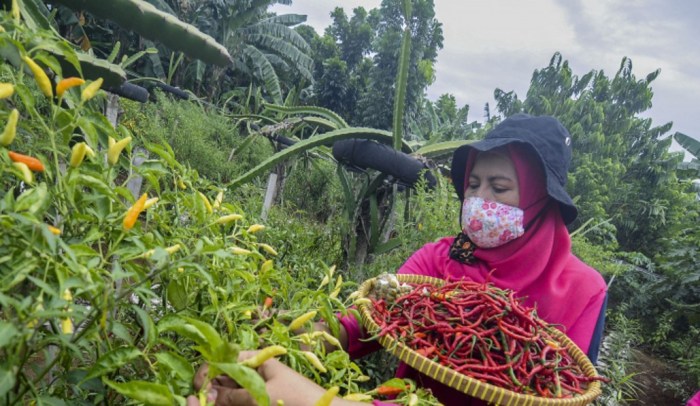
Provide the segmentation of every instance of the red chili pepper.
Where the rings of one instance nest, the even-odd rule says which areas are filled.
[[[565,397],[584,391],[586,383],[599,379],[586,377],[564,347],[559,346],[548,331],[549,326],[536,315],[534,309],[524,306],[512,291],[499,289],[490,284],[465,281],[451,281],[439,288],[428,284],[415,284],[410,292],[399,296],[389,304],[383,298],[374,302],[372,308],[373,316],[380,328],[375,337],[386,335],[407,345],[418,353],[438,363],[477,379],[520,393]]]

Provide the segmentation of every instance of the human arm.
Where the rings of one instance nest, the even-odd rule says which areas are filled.
[[[257,368],[257,372],[263,379],[272,404],[282,400],[285,406],[311,406],[326,393],[326,389],[308,379],[274,358],[268,360]],[[253,406],[257,404],[245,389],[239,387],[234,381],[227,377],[217,377],[211,381],[208,391],[210,400],[214,401],[216,406]],[[200,390],[206,381],[209,367],[205,364],[198,371],[194,380],[195,389]],[[330,406],[354,406],[366,404],[361,402],[354,402],[337,397],[331,402]],[[258,351],[244,351],[239,354],[239,361],[255,356]],[[188,406],[195,406],[199,403],[196,398],[190,397],[188,401]]]

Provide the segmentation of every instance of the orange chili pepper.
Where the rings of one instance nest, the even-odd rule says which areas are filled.
[[[397,395],[403,392],[406,388],[382,385],[377,388],[377,394],[383,396],[390,396]]]
[[[30,170],[37,172],[44,172],[45,168],[41,161],[37,158],[25,155],[11,151],[9,151],[8,154],[10,158],[13,162],[20,162],[26,164]]]
[[[264,301],[263,307],[264,309],[268,309],[268,308],[272,307],[273,303],[273,299],[270,297],[266,297]]]
[[[435,346],[428,346],[430,347],[425,347],[417,349],[416,352],[421,355],[425,357],[427,357],[437,350]]]
[[[85,83],[83,79],[76,77],[71,77],[60,80],[56,87],[56,97],[61,98],[65,92],[67,90],[73,87],[79,86]]]
[[[135,224],[140,214],[144,209],[145,203],[148,198],[147,194],[145,192],[128,210],[123,221],[123,226],[126,231],[130,230]]]

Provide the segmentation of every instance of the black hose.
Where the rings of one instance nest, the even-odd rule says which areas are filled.
[[[429,189],[433,189],[436,184],[436,179],[425,164],[414,157],[388,146],[371,140],[354,139],[335,142],[332,150],[334,158],[342,163],[352,165],[363,169],[368,168],[374,169],[389,175],[406,184],[413,187],[422,175]]]

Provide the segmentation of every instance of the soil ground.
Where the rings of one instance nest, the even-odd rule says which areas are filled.
[[[634,357],[635,371],[639,374],[635,378],[640,390],[638,400],[629,404],[639,406],[683,406],[693,391],[692,383],[676,369],[670,364],[664,361],[648,355],[640,351],[634,351]]]

